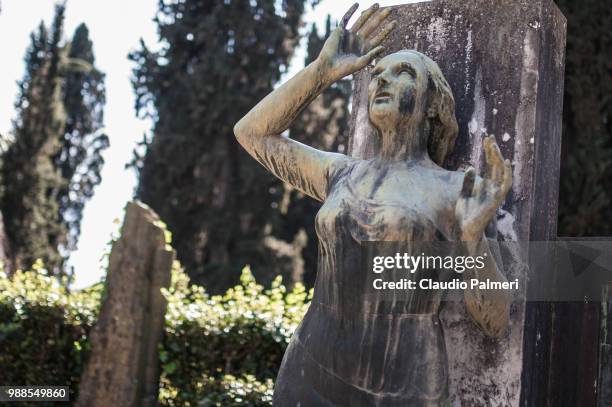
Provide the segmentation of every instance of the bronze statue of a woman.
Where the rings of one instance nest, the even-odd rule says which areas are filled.
[[[326,41],[318,58],[287,82],[267,96],[235,125],[236,138],[250,154],[277,177],[323,203],[315,219],[319,245],[318,268],[312,303],[285,354],[274,391],[274,406],[449,406],[448,369],[443,333],[438,316],[440,293],[417,291],[405,301],[391,304],[367,300],[365,278],[359,263],[360,243],[366,241],[462,241],[473,254],[489,250],[483,233],[511,187],[511,165],[503,158],[492,136],[483,140],[487,169],[484,178],[477,177],[473,168],[465,172],[444,170],[441,166],[453,147],[458,128],[454,113],[454,100],[449,86],[436,63],[417,51],[402,51],[380,58],[372,69],[368,92],[369,119],[380,137],[380,150],[373,159],[363,160],[336,153],[320,151],[281,135],[305,106],[335,81],[366,67],[385,51],[380,44],[395,27],[395,22],[384,23],[390,9],[380,10],[376,4],[364,12],[350,30],[345,26],[357,7],[355,3]],[[493,298],[489,291],[465,290],[463,296],[470,315],[487,335],[497,336],[503,333],[508,321],[509,299]],[[493,262],[484,269],[466,272],[480,279],[507,281]]]

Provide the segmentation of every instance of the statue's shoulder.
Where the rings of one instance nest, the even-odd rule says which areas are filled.
[[[348,172],[352,171],[356,164],[358,164],[360,160],[356,158],[343,154],[339,153],[334,153],[335,156],[333,160],[330,164],[328,172],[328,182],[330,186],[334,184],[341,178],[347,174]]]

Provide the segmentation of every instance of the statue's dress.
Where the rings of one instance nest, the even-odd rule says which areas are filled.
[[[274,391],[274,405],[279,407],[372,406],[448,406],[448,369],[443,334],[438,314],[442,292],[433,290],[416,290],[395,299],[387,292],[377,297],[371,288],[372,276],[360,263],[361,253],[360,241],[432,241],[449,240],[448,207],[433,208],[418,204],[419,198],[407,196],[407,202],[390,201],[378,202],[359,195],[355,186],[358,181],[354,169],[364,162],[356,159],[329,176],[327,196],[316,218],[316,229],[319,240],[318,270],[312,303],[301,324],[292,338],[284,356]],[[451,202],[444,198],[434,202]]]

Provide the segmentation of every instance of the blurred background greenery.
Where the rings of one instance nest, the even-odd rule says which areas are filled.
[[[189,279],[176,262],[173,272],[171,287],[163,292],[168,301],[163,340],[159,350],[161,369],[159,400],[163,406],[262,406],[271,404],[273,384],[288,341],[307,310],[311,295],[300,283],[291,290],[287,290],[278,276],[267,290],[257,283],[248,268],[243,269],[239,284],[229,289],[222,295],[209,295],[201,286],[189,284]],[[103,282],[83,290],[70,292],[56,279],[42,274],[42,264],[37,263],[31,271],[15,273],[10,279],[5,272],[0,274],[0,365],[8,368],[0,369],[0,383],[8,384],[35,383],[70,386],[71,400],[75,400],[81,375],[90,350],[88,338],[99,311],[105,288]]]

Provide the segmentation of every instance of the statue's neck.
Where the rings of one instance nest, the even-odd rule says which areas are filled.
[[[427,148],[427,136],[424,126],[418,126],[405,125],[394,128],[379,129],[380,141],[380,148],[377,157],[379,160],[387,162],[406,161],[413,161],[430,160]]]

